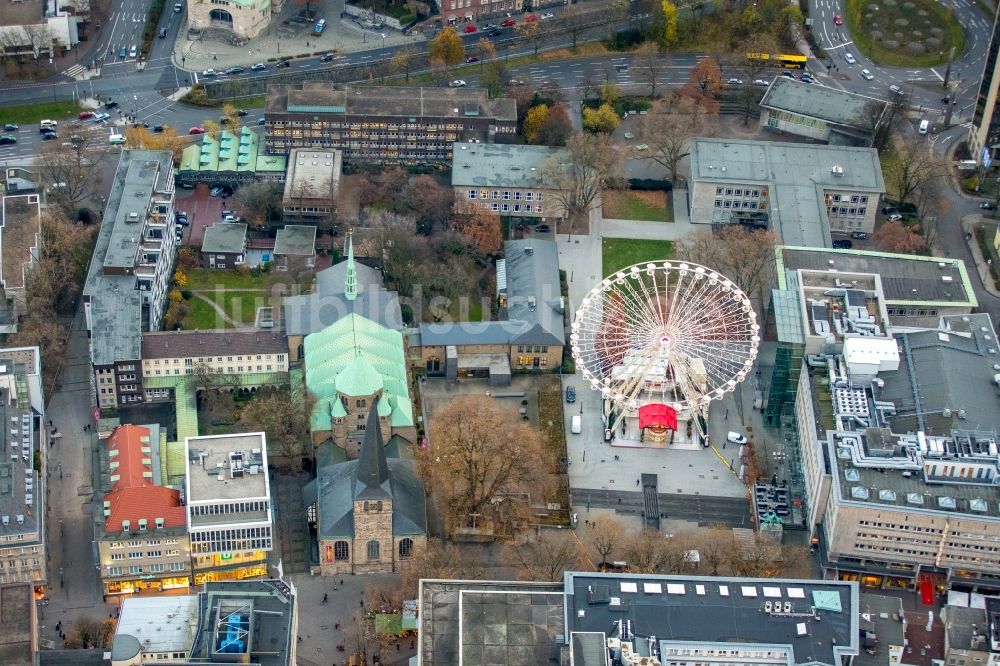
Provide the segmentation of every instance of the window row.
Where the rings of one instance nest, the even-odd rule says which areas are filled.
[[[198,505],[190,506],[191,514],[195,516],[206,515],[223,515],[239,513],[257,512],[261,512],[265,513],[269,510],[267,501],[241,501],[224,504]]]
[[[539,214],[543,212],[541,205],[535,204],[524,204],[490,203],[490,209],[495,212],[531,212]]]
[[[867,213],[867,208],[863,206],[859,207],[831,206],[829,210],[831,216],[865,216]]]
[[[468,193],[469,200],[482,199],[504,200],[507,201],[511,200],[518,201],[522,200],[529,201],[543,201],[543,193],[535,193],[530,191],[523,193],[520,191],[508,191],[492,190],[494,191],[470,189]]]
[[[759,189],[724,187],[716,187],[716,196],[722,196],[749,197],[756,199],[761,198],[761,190]],[[764,196],[767,197],[767,191],[764,189]]]
[[[345,562],[350,560],[350,547],[348,541],[338,541],[331,545],[327,545],[325,557],[327,563],[336,562]],[[367,561],[378,561],[380,557],[381,543],[377,540],[371,540],[366,543],[366,553]],[[412,539],[404,538],[399,541],[397,552],[400,559],[404,559],[410,557],[413,552],[414,543]]]
[[[715,208],[730,209],[761,210],[766,210],[767,206],[766,202],[760,202],[752,200],[747,200],[737,201],[716,199],[714,203]]]
[[[271,527],[254,527],[252,528],[243,528],[220,530],[195,531],[191,533],[191,538],[192,542],[200,542],[204,543],[223,540],[255,538],[260,537],[270,538],[271,534]]]

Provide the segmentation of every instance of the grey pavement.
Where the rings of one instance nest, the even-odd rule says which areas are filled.
[[[82,432],[85,425],[92,424],[89,351],[87,334],[81,308],[73,326],[57,387],[49,399],[47,407],[48,416],[65,436],[48,450],[48,554],[49,604],[41,609],[42,639],[54,640],[59,645],[55,624],[61,621],[65,630],[77,617],[90,616],[98,620],[114,612],[115,604],[104,604],[102,590],[92,548],[94,533],[91,473],[96,435]],[[58,363],[60,359],[42,359],[45,364]]]
[[[253,63],[277,57],[300,57],[332,51],[342,54],[384,47],[424,44],[425,38],[420,32],[406,37],[399,31],[387,27],[380,31],[365,30],[350,17],[338,18],[344,7],[344,0],[320,0],[310,5],[318,18],[327,18],[327,29],[320,35],[314,34],[312,22],[286,25],[283,24],[303,9],[295,3],[289,2],[279,17],[273,18],[269,26],[263,33],[246,44],[237,46],[221,38],[189,38],[186,30],[179,31],[173,57],[175,66],[194,71],[202,71],[209,68],[219,70],[236,65],[247,67]]]

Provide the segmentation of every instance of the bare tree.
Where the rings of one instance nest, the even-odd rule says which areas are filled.
[[[648,42],[641,47],[637,56],[638,71],[640,80],[649,86],[649,96],[655,98],[659,77],[666,68],[667,62],[660,57],[659,49],[652,42]]]
[[[36,59],[40,57],[42,53],[48,53],[54,56],[54,40],[52,32],[47,23],[40,24],[24,25],[22,29]]]
[[[66,148],[56,142],[44,142],[35,157],[34,165],[42,184],[49,189],[48,203],[57,205],[69,219],[74,219],[80,206],[94,196],[101,183],[102,165],[114,149],[107,142],[107,137],[99,134],[81,134],[71,138],[70,147]]]
[[[764,289],[770,288],[774,278],[774,251],[776,240],[773,232],[769,230],[754,230],[733,224],[717,232],[707,229],[693,231],[678,240],[677,256],[713,268],[729,279],[752,298],[762,295]]]
[[[892,129],[892,116],[895,105],[878,100],[871,100],[865,104],[855,121],[871,138],[870,145],[880,152],[885,148],[890,137]]]
[[[552,529],[544,529],[536,536],[529,539],[524,543],[512,543],[505,548],[506,559],[518,569],[520,578],[527,580],[556,581],[561,580],[565,571],[588,568],[586,555],[575,535],[570,530],[560,531]]]
[[[311,394],[306,390],[304,404],[298,403],[288,388],[281,389],[262,389],[241,409],[238,427],[252,431],[265,431],[269,448],[273,448],[275,454],[285,457],[288,461],[297,463],[300,456],[311,452],[306,445],[310,440],[309,421],[312,410],[313,403]]]
[[[580,83],[579,87],[581,99],[585,101],[597,96],[599,92],[599,84],[593,68],[587,67],[584,71],[583,77]]]
[[[547,496],[549,461],[540,436],[534,428],[502,410],[489,398],[478,396],[462,396],[454,399],[435,412],[429,428],[430,447],[421,453],[420,468],[427,487],[435,489],[447,528],[450,533],[473,522],[472,516],[479,516],[510,533],[523,522],[530,510],[530,498],[532,494],[540,500]]]
[[[259,181],[244,185],[237,190],[233,197],[234,207],[253,229],[263,229],[273,220],[278,218],[281,210],[282,202],[282,194],[277,185],[264,181]],[[295,196],[306,196],[309,192],[300,192],[296,191]],[[303,181],[299,181],[297,184],[308,188]],[[317,196],[323,194],[316,192]]]
[[[542,177],[552,184],[552,196],[570,221],[571,229],[576,219],[587,217],[592,209],[599,205],[600,193],[603,188],[617,186],[621,180],[622,167],[621,154],[613,148],[609,136],[601,134],[578,133],[567,139],[567,147],[570,157],[569,163],[555,158],[542,166]]]
[[[408,84],[410,74],[416,62],[416,52],[411,46],[405,46],[396,51],[391,60],[391,67],[393,71],[397,75],[401,73],[405,75],[405,79]]]
[[[696,542],[701,560],[709,567],[711,576],[718,576],[721,565],[725,563],[728,546],[727,542],[731,539],[731,531],[724,526],[710,526],[699,531],[696,537]]]
[[[639,137],[649,146],[649,150],[641,153],[642,157],[656,162],[666,168],[672,182],[676,184],[679,176],[678,172],[680,163],[689,153],[690,138],[699,132],[704,114],[696,100],[686,96],[672,95],[656,105],[649,114],[642,118],[639,128]]]
[[[638,573],[656,573],[663,570],[665,561],[664,542],[663,535],[656,531],[647,529],[633,535],[629,538],[624,547],[624,553],[631,571]]]
[[[534,21],[532,22],[520,22],[514,27],[515,31],[524,43],[530,45],[533,49],[534,58],[537,58],[539,47],[546,34],[540,28],[539,22]]]
[[[749,57],[753,54],[769,54],[778,52],[778,46],[774,38],[769,34],[761,32],[755,34],[743,44],[739,51],[741,55],[737,57],[736,64],[742,83],[739,87],[737,97],[743,116],[744,125],[748,124],[751,113],[758,107],[763,95],[762,88],[756,85],[755,81],[760,78],[768,67],[767,60],[757,57]]]
[[[896,194],[901,204],[914,203],[920,190],[935,185],[943,179],[947,172],[944,160],[931,149],[931,145],[918,136],[913,136],[900,139],[895,144],[892,152],[885,161],[884,173],[887,181],[888,189]]]
[[[591,546],[600,558],[600,566],[605,565],[613,554],[621,548],[625,533],[620,521],[610,515],[601,515],[587,526],[586,536]]]

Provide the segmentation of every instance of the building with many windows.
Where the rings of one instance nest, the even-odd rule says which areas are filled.
[[[832,145],[871,146],[873,135],[887,120],[887,102],[837,89],[823,86],[819,86],[779,76],[773,80],[760,103],[761,107],[760,127],[769,131],[803,137]]]
[[[826,251],[825,261],[809,267],[808,257],[787,257],[771,306],[780,335],[767,414],[782,430],[784,473],[793,505],[791,520],[808,528],[829,575],[871,586],[1000,590],[1000,459],[997,375],[1000,353],[989,314],[970,314],[964,268],[956,272],[953,263],[930,258],[886,256],[887,275],[862,271],[864,258]],[[943,300],[914,317],[890,311],[888,294]],[[940,313],[935,322],[928,310],[962,301],[967,313]],[[799,345],[795,364],[782,354],[782,346]],[[942,299],[937,284],[955,292],[955,300]],[[812,252],[808,248],[781,249],[779,255]],[[884,257],[868,257],[870,267]],[[797,326],[798,340],[790,340]]]
[[[452,185],[456,202],[473,204],[489,209],[511,222],[517,223],[526,218],[533,222],[566,217],[558,197],[552,196],[552,178],[546,174],[572,161],[567,149],[516,144],[490,144],[458,142],[453,147]]]
[[[45,409],[42,382],[40,351],[38,347],[0,348],[0,416],[5,454],[0,459],[0,583],[23,582],[33,584],[36,594],[43,594],[47,583],[46,564],[46,477],[38,466],[46,451]]]
[[[485,90],[472,88],[423,88],[369,87],[338,89],[328,82],[309,81],[297,84],[269,85],[265,110],[267,151],[283,155],[298,147],[316,151],[341,150],[346,163],[371,162],[406,163],[441,163],[451,161],[453,142],[474,140],[493,143],[509,143],[515,140],[517,125],[516,101],[509,98],[491,99]]]
[[[695,138],[691,140],[690,213],[693,224],[741,224],[772,229],[781,243],[794,246],[832,247],[831,233],[872,232],[885,186],[877,153],[874,149],[726,139]]]
[[[212,0],[208,2],[197,1],[184,4],[188,19],[188,28],[200,32],[208,30],[217,30],[230,35],[229,39],[240,42],[256,37],[270,25],[272,14],[280,13],[284,0]]]
[[[267,556],[273,546],[273,514],[268,477],[266,442],[264,433],[240,433],[235,434],[192,437],[186,438],[186,506],[188,531],[191,545],[195,583],[222,580],[237,580],[267,576]]]
[[[180,490],[169,487],[161,475],[161,456],[166,454],[161,448],[159,426],[124,425],[116,428],[106,442],[109,491],[103,497],[103,520],[97,542],[104,596],[111,595],[156,592],[186,588],[191,585],[191,556],[186,526],[186,517]]]
[[[242,127],[238,136],[226,129],[221,129],[217,140],[207,133],[200,137],[201,141],[188,146],[183,150],[177,173],[177,181],[183,186],[192,187],[201,182],[233,186],[257,181],[282,182],[285,177],[287,158],[283,155],[274,155],[265,153],[262,135],[248,127]]]
[[[695,666],[743,666],[756,663],[765,666],[847,666],[860,650],[860,597],[857,583],[818,580],[737,578],[704,576],[576,572],[566,571],[561,582],[420,580],[418,599],[418,664],[433,666],[480,660],[499,665],[560,663]]]
[[[1000,95],[1000,67],[998,67],[998,55],[1000,55],[1000,32],[997,27],[1000,23],[1000,13],[994,19],[989,42],[985,51],[984,69],[981,77],[974,71],[972,80],[979,80],[979,87],[968,140],[970,152],[981,168],[988,169],[997,155],[996,145],[1000,143],[1000,116],[997,112],[997,102]]]
[[[115,174],[83,292],[84,307],[89,335],[95,394],[99,408],[111,408],[141,402],[143,397],[140,366],[141,331],[157,331],[161,325],[175,253],[174,186],[172,157],[170,151],[124,150]]]

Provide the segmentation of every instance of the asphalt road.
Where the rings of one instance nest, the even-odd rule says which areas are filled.
[[[696,522],[702,525],[722,524],[733,527],[750,526],[748,499],[740,497],[715,497],[699,495],[661,494],[657,495],[660,509],[666,519]],[[620,513],[640,515],[644,508],[643,493],[631,491],[576,489],[572,492],[572,503],[577,510],[582,511],[591,508],[613,509]]]
[[[934,121],[943,107],[941,99],[947,92],[942,88],[948,63],[933,67],[917,69],[881,66],[871,61],[853,42],[845,25],[838,26],[833,22],[836,15],[843,15],[845,0],[810,0],[810,17],[815,21],[813,31],[819,43],[836,67],[831,80],[823,79],[822,83],[857,93],[885,99],[890,85],[898,85],[909,95],[913,106],[922,106],[934,111],[926,117]],[[952,63],[950,79],[953,85],[957,80],[955,110],[959,116],[970,115],[985,64],[985,55],[993,25],[992,17],[985,16],[981,8],[970,0],[941,0],[942,4],[950,8],[966,33],[966,48]],[[861,69],[868,69],[875,76],[870,82],[860,76]],[[844,53],[851,53],[857,61],[853,66],[844,60]]]

